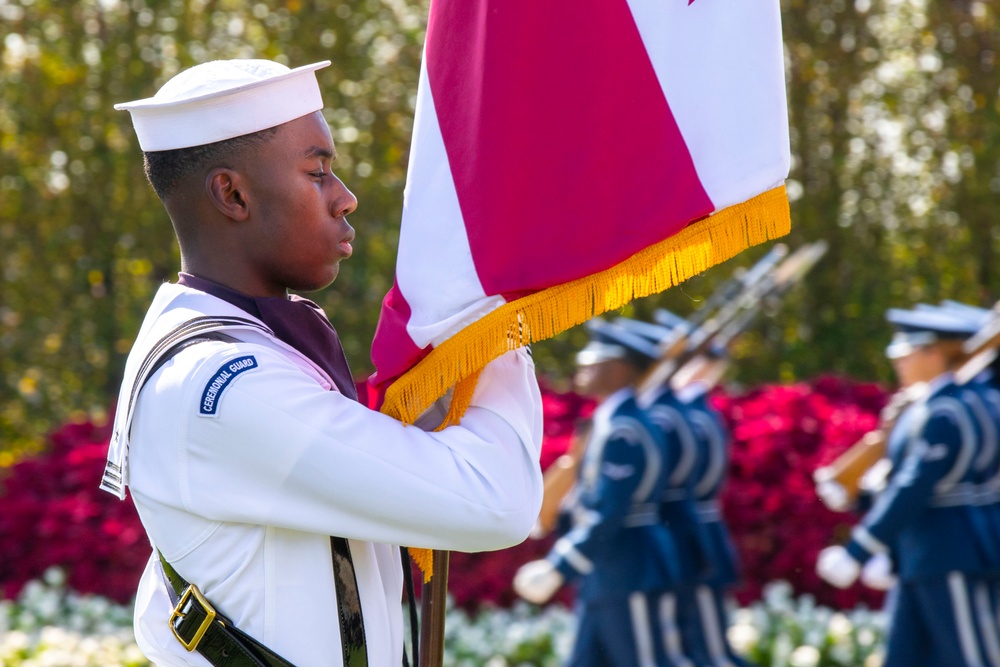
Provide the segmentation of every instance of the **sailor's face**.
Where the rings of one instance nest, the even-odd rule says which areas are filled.
[[[632,375],[630,365],[618,359],[610,359],[600,362],[578,366],[574,378],[574,385],[577,392],[584,395],[600,399],[609,395],[628,384]]]
[[[946,365],[944,357],[940,350],[935,345],[917,346],[908,354],[891,361],[901,388],[905,388],[921,382],[929,382],[946,370]]]
[[[285,288],[303,291],[317,290],[328,285],[338,276],[340,262],[350,256],[355,233],[346,218],[358,205],[355,197],[332,171],[336,153],[330,129],[319,111],[282,125],[261,151],[259,160],[249,168],[251,187],[250,196],[254,197],[253,218],[257,249],[252,260],[265,282],[283,293]]]

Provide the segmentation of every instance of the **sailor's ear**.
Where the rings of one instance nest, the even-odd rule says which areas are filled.
[[[210,171],[206,177],[205,186],[209,198],[217,209],[227,217],[235,221],[245,221],[249,216],[249,198],[247,192],[245,177],[233,169],[219,167]]]

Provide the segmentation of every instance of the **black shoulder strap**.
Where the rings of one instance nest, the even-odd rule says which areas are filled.
[[[109,458],[99,487],[123,499],[127,473],[127,453],[130,428],[138,395],[148,379],[170,358],[186,346],[177,347],[188,340],[212,340],[209,336],[227,328],[255,329],[269,335],[274,335],[269,329],[255,321],[239,317],[215,317],[201,316],[183,322],[165,335],[153,345],[141,363],[125,404],[119,403],[116,409],[125,411],[122,418],[116,417],[116,426],[109,445]],[[121,457],[112,455],[117,450]],[[116,462],[120,458],[121,465]]]
[[[348,667],[368,667],[366,639],[359,592],[353,560],[347,539],[332,536],[330,540],[344,665]],[[241,318],[196,318],[177,327],[157,343],[144,360],[131,393],[128,408],[131,414],[138,396],[146,381],[174,356],[191,345],[209,341],[240,342],[236,338],[219,330],[228,326],[251,326],[267,333],[271,332],[252,321]],[[211,641],[198,641],[206,650],[198,649],[200,653],[214,665],[236,667],[237,663],[231,662],[234,652],[241,654],[239,664],[248,666],[291,667],[283,658],[236,628],[229,622],[214,624],[209,621]],[[180,597],[190,586],[159,553],[160,562],[171,588]],[[176,636],[181,628],[200,627],[185,622],[186,614],[192,617],[197,615],[195,601],[189,596],[181,601],[189,605],[189,612],[176,612],[170,622]],[[130,427],[131,417],[129,413],[125,427]]]
[[[215,341],[231,343],[235,343],[240,342],[239,339],[219,331],[211,331],[196,336],[196,337],[185,339],[168,349],[150,366],[148,373],[143,381],[143,385],[151,377],[168,361],[181,351],[192,345],[203,342]],[[142,385],[138,388],[141,392]]]

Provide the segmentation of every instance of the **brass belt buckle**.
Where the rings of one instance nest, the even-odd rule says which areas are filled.
[[[185,590],[171,614],[169,622],[171,630],[188,652],[194,651],[216,617],[216,611],[195,585],[191,584]],[[206,616],[199,626],[190,642],[185,641],[178,631],[174,621],[186,618],[187,612],[182,611],[193,596],[206,612]]]

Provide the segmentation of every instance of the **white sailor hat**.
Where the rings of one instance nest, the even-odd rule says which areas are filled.
[[[886,319],[895,326],[897,330],[885,351],[887,358],[896,359],[909,355],[917,348],[927,346],[941,340],[961,340],[969,337],[979,329],[970,318],[954,309],[922,304],[911,310],[893,308],[886,311]]]
[[[679,327],[690,328],[690,323],[685,319],[664,308],[659,308],[654,311],[654,318],[659,324],[672,329]]]
[[[631,333],[642,337],[657,345],[671,337],[673,330],[670,326],[662,326],[662,325],[624,317],[618,317],[613,322],[614,325],[618,326]]]
[[[989,323],[992,318],[992,314],[990,310],[952,300],[942,300],[939,305],[917,304],[916,309],[920,310],[940,312],[952,317],[959,321],[964,323],[965,330],[971,335],[977,332]]]
[[[292,69],[272,61],[259,59],[211,60],[181,72],[165,83],[153,97],[115,105],[115,109],[129,111],[142,150],[146,152],[164,151],[203,145],[253,133],[283,124],[324,108],[315,71],[331,64],[328,60]]]
[[[577,353],[576,360],[577,365],[584,366],[591,365],[614,359],[619,359],[640,366],[648,365],[658,358],[658,354],[656,344],[617,325],[600,318],[593,318],[584,324],[590,336],[590,343]]]

